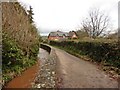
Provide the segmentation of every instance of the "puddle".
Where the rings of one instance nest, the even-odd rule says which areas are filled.
[[[49,55],[49,53],[45,50],[41,48],[40,47],[38,57],[42,65],[45,63],[46,59],[48,59]]]

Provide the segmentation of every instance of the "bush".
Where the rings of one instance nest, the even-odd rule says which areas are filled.
[[[2,53],[2,57],[3,61],[2,59],[2,64],[4,64],[8,66],[17,64],[22,63],[21,60],[23,57],[23,52],[22,51],[15,42],[6,36],[3,36],[3,41],[2,42],[3,48]]]
[[[6,83],[16,76],[21,74],[25,69],[35,64],[37,60],[37,56],[39,48],[39,44],[36,44],[30,48],[29,59],[26,54],[25,56],[26,51],[21,49],[17,43],[15,43],[15,41],[11,39],[6,35],[8,34],[3,34],[3,39],[2,43],[3,47],[2,52],[2,72],[3,76],[1,77],[3,77],[3,81]]]
[[[33,45],[30,47],[30,59],[33,59],[37,60],[38,50],[39,52],[39,45],[40,47],[39,43],[37,43]]]

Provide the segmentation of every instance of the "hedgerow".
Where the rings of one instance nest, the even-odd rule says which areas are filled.
[[[36,63],[37,59],[37,57],[39,46],[37,45],[33,47],[29,48],[32,50],[30,50],[31,52],[29,54],[29,59],[25,53],[25,51],[21,49],[17,43],[13,40],[11,39],[7,36],[5,35],[7,34],[3,34],[2,47],[3,47],[2,50],[2,68],[3,80],[3,84],[7,83],[9,81],[13,78],[17,76],[18,75],[19,75],[26,69]]]
[[[78,41],[80,42],[68,41],[58,42],[54,41],[50,41],[50,45],[54,45],[55,46],[60,47],[73,52],[74,53],[80,54],[81,55],[85,55],[92,59],[94,61],[99,63],[103,62],[108,64],[109,65],[117,68],[120,69],[120,47],[119,49],[118,44],[117,42],[113,43],[110,43],[106,42],[108,43],[102,42],[90,42]]]
[[[32,18],[33,12],[31,7],[29,10],[28,10],[17,1],[15,2],[5,2],[1,3],[2,7],[2,48],[2,79],[3,85],[15,77],[19,75],[25,70],[29,67],[35,64],[37,60],[37,55],[39,50],[40,40],[40,36],[37,30],[36,26],[32,20]]]

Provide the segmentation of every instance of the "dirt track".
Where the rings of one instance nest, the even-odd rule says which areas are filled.
[[[57,69],[59,73],[61,78],[62,78],[62,83],[63,83],[61,87],[64,88],[117,88],[118,86],[118,82],[115,80],[111,78],[107,75],[103,71],[99,70],[97,66],[92,64],[91,63],[80,59],[72,55],[71,55],[64,51],[59,49],[54,48],[59,60],[58,61]]]

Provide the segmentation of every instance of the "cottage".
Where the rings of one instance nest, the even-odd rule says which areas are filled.
[[[57,32],[50,32],[50,34],[48,36],[48,40],[62,41],[67,39],[70,38],[71,39],[78,38],[76,34],[76,32],[72,31],[71,31],[68,33],[60,31],[55,31]]]
[[[69,33],[69,37],[72,39],[77,39],[78,37],[75,31],[70,31]]]

